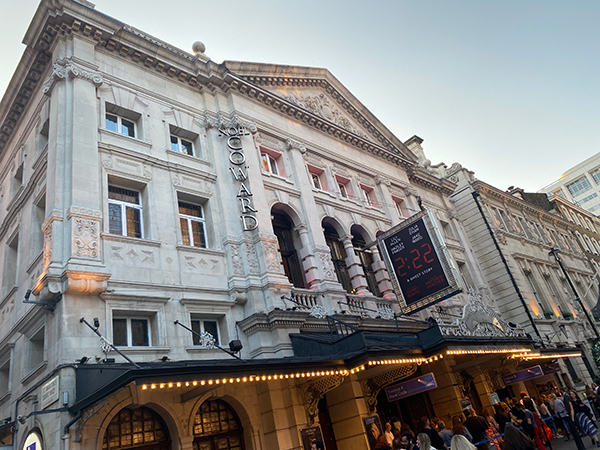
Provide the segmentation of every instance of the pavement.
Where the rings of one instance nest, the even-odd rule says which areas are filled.
[[[569,441],[566,441],[566,438],[553,438],[551,441],[551,450],[577,450],[577,447],[572,437]],[[590,450],[593,449],[598,450],[595,444],[593,444],[590,437],[586,436],[581,438],[585,446],[585,448]],[[547,449],[550,450],[550,446],[546,446]]]

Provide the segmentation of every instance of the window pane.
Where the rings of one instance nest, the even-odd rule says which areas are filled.
[[[280,174],[278,172],[277,162],[273,157],[269,156],[269,163],[271,168],[271,172],[276,175]]]
[[[204,229],[204,223],[197,221],[191,221],[193,236],[194,246],[199,247],[206,248],[206,241]]]
[[[117,346],[127,346],[127,331],[126,327],[127,323],[126,319],[113,319],[113,344]]]
[[[123,134],[131,137],[135,137],[135,128],[134,123],[126,119],[122,118],[121,119],[121,125],[122,123],[121,132]]]
[[[190,203],[179,202],[179,210],[180,214],[183,214],[202,218],[203,216],[202,211],[202,207],[198,205],[188,204]]]
[[[190,219],[180,218],[180,224],[182,237],[182,241],[183,245],[191,245],[188,226],[188,220]]]
[[[175,136],[170,136],[171,148],[171,150],[178,151],[179,151],[178,138]]]
[[[340,183],[341,184],[338,184],[340,191],[341,196],[345,198],[347,198],[348,197],[346,189],[344,185]]]
[[[215,339],[215,343],[219,346],[219,339],[217,322],[215,321],[204,321],[204,331],[205,331],[211,334]]]
[[[149,346],[148,325],[148,321],[145,319],[131,319],[132,346]]]
[[[181,144],[182,152],[187,154],[189,155],[193,155],[193,146],[191,142],[181,139]]]
[[[118,132],[118,121],[117,116],[110,114],[106,114],[106,123],[105,125],[106,129],[114,132]]]
[[[109,194],[109,198],[117,200],[134,204],[139,204],[139,192],[127,189],[117,187],[109,185],[108,190]]]
[[[192,320],[191,323],[191,327],[193,331],[199,334],[201,333],[200,322],[199,320]],[[200,345],[200,337],[195,334],[193,334],[193,345]]]
[[[318,175],[314,174],[312,174],[312,176],[313,186],[318,189],[321,189],[321,185],[320,180]]]
[[[268,159],[268,155],[262,152],[261,157],[263,168],[265,171],[270,172],[269,164]]]
[[[126,209],[127,219],[127,236],[133,237],[140,238],[142,237],[141,228],[141,224],[140,217],[141,219],[140,209],[127,207]]]
[[[114,234],[122,235],[122,210],[121,205],[109,203],[109,233]]]

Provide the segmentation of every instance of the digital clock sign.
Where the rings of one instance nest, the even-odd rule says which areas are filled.
[[[432,305],[461,291],[456,274],[439,233],[432,214],[428,211],[424,211],[415,215],[378,237],[378,244],[379,250],[390,274],[394,289],[402,304],[402,310],[403,314],[412,313]]]

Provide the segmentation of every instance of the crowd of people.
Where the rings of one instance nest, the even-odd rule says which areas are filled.
[[[600,398],[596,385],[586,386],[585,396],[588,402],[584,402],[581,396],[572,389],[563,389],[549,395],[540,395],[537,399],[530,397],[524,392],[520,392],[520,398],[508,399],[495,405],[491,408],[481,408],[477,413],[473,408],[469,408],[451,418],[452,422],[447,425],[444,421],[436,417],[421,417],[416,434],[407,423],[402,424],[395,419],[385,422],[385,431],[378,439],[375,450],[545,450],[545,444],[551,439],[574,439],[578,449],[584,449],[582,437],[590,437],[591,441],[600,448],[600,440],[596,423],[596,418],[600,409]]]

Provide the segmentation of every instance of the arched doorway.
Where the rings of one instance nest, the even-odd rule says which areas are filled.
[[[286,276],[292,285],[297,288],[306,288],[306,284],[303,270],[297,249],[300,245],[300,239],[294,231],[294,226],[291,218],[283,210],[272,208],[272,223],[274,232],[278,239],[279,249],[282,259],[282,263]]]
[[[145,407],[133,408],[129,407],[123,409],[113,417],[105,432],[102,448],[104,450],[119,450],[123,449],[146,450],[169,450],[171,447],[171,443],[167,428],[164,422],[157,413],[150,409]]]
[[[219,400],[205,401],[200,407],[194,418],[193,432],[194,436],[194,443],[193,450],[244,450],[243,431],[239,419],[231,407],[225,402]]]

